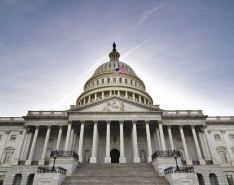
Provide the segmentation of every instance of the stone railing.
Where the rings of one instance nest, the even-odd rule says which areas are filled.
[[[79,157],[77,153],[73,151],[51,151],[50,157],[53,157],[55,152],[57,153],[57,157],[72,157],[78,160],[79,160]]]
[[[50,116],[48,115],[55,116],[61,116],[59,115],[64,116],[66,116],[67,115],[66,111],[28,111],[28,115],[32,115],[33,116],[37,115],[41,115]]]
[[[210,117],[206,118],[206,121],[234,121],[234,116],[217,116],[213,117]]]
[[[23,121],[25,120],[21,117],[0,117],[0,121]]]
[[[203,115],[203,114],[202,110],[166,110],[162,113],[165,115]]]
[[[38,167],[37,172],[38,173],[60,173],[66,175],[67,171],[67,170],[61,167],[55,167],[53,170],[49,168],[42,167]]]
[[[181,156],[179,151],[173,150],[159,150],[155,151],[152,155],[152,160],[158,157],[174,157],[175,152],[178,158],[179,157]]]
[[[176,170],[176,167],[170,167],[165,169],[164,168],[164,172],[165,174],[176,173],[193,173],[194,172],[194,168],[192,167],[187,167],[180,169]]]

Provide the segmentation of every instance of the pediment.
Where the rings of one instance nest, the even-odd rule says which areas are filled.
[[[72,109],[70,109],[70,111],[87,112],[145,112],[160,111],[160,110],[143,105],[133,102],[123,99],[116,97],[112,97],[107,99],[94,103],[81,107],[77,107]]]

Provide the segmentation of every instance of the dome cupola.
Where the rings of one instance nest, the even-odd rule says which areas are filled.
[[[153,101],[149,94],[145,90],[145,85],[143,81],[138,77],[134,71],[130,66],[123,62],[119,61],[120,54],[117,52],[115,43],[113,43],[113,50],[109,53],[110,61],[104,63],[97,68],[94,73],[92,77],[88,79],[84,86],[84,91],[78,98],[76,104],[78,106],[84,106],[115,96],[126,100],[145,105],[150,106],[153,104]]]

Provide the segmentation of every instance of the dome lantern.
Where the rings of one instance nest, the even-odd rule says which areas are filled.
[[[120,54],[118,53],[116,49],[116,45],[114,41],[113,45],[113,49],[111,53],[110,51],[109,58],[110,56],[110,61],[119,61]]]

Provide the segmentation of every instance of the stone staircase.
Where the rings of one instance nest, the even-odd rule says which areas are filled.
[[[67,177],[61,185],[170,185],[168,181],[164,177],[159,175],[155,170],[151,164],[79,164],[79,165],[72,175]]]

